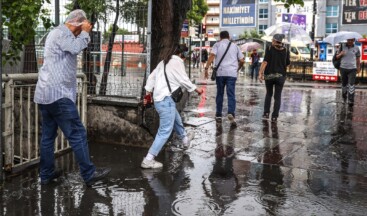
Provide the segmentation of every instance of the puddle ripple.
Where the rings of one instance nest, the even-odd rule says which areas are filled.
[[[208,216],[213,215],[219,215],[221,209],[219,205],[213,201],[209,201],[204,203],[200,202],[193,201],[191,198],[185,198],[183,199],[177,199],[172,203],[171,210],[174,215],[204,215]],[[201,206],[192,206],[196,204],[193,203],[200,203],[203,205]]]

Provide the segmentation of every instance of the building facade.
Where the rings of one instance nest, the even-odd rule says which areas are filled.
[[[202,22],[206,24],[207,30],[207,36],[218,39],[220,31],[227,30],[233,39],[237,39],[242,34],[246,31],[255,30],[259,32],[263,32],[267,28],[277,23],[287,21],[297,22],[305,28],[306,32],[312,32],[313,15],[315,16],[314,20],[315,26],[315,40],[321,40],[329,34],[341,31],[354,31],[362,34],[367,34],[367,30],[363,26],[367,24],[367,1],[353,0],[304,0],[304,6],[293,6],[288,9],[285,8],[283,3],[272,0],[207,0],[209,10]],[[254,21],[248,25],[248,20]],[[314,2],[316,2],[315,9],[314,14]],[[294,21],[296,17],[299,21]],[[249,4],[248,8],[244,7]]]

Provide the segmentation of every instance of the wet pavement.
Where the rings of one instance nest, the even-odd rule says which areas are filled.
[[[1,192],[1,215],[206,215],[366,215],[367,207],[367,93],[363,85],[357,87],[355,107],[349,108],[341,99],[341,91],[333,84],[287,83],[284,89],[280,115],[277,123],[261,120],[265,91],[264,84],[249,81],[240,76],[236,91],[237,99],[237,127],[231,127],[228,120],[224,119],[222,124],[216,124],[213,118],[215,111],[215,84],[203,85],[206,92],[203,96],[192,95],[183,114],[187,130],[195,132],[195,138],[192,142],[192,148],[185,152],[173,147],[177,141],[173,140],[167,148],[159,154],[158,160],[164,162],[164,169],[155,171],[140,169],[140,163],[148,150],[144,149],[112,145],[100,145],[92,140],[90,144],[92,159],[97,166],[110,166],[112,170],[108,179],[88,188],[83,184],[72,154],[67,154],[57,159],[57,165],[65,170],[65,174],[55,183],[45,186],[41,186],[37,177],[37,168],[29,168],[18,176],[7,179],[3,185]],[[205,81],[197,80],[199,84]],[[224,114],[227,112],[224,104]]]

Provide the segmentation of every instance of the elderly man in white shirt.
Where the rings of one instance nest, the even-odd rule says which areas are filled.
[[[181,117],[176,108],[176,105],[171,96],[171,92],[173,92],[180,87],[186,88],[188,92],[196,91],[199,95],[203,93],[202,89],[195,86],[190,80],[185,71],[184,58],[184,50],[178,45],[172,48],[172,50],[168,56],[162,61],[161,61],[149,76],[145,88],[148,94],[153,93],[154,106],[159,115],[160,120],[158,132],[157,133],[155,139],[146,156],[141,163],[141,167],[147,169],[163,167],[163,164],[154,159],[159,153],[164,145],[166,143],[172,132],[174,130],[183,144],[184,150],[189,148],[192,137],[186,133],[185,129],[182,122]],[[169,90],[164,73],[165,69],[167,77],[172,91]],[[146,106],[147,102],[145,99],[144,103]]]
[[[68,16],[65,22],[51,31],[46,39],[44,55],[44,63],[40,70],[34,97],[34,102],[38,104],[42,115],[42,128],[40,171],[41,184],[48,184],[61,175],[61,170],[55,169],[54,162],[54,144],[58,127],[61,129],[71,145],[80,168],[81,175],[87,186],[91,186],[98,180],[102,179],[110,172],[109,168],[96,168],[90,160],[86,131],[80,119],[78,111],[75,104],[76,99],[77,87],[76,71],[77,67],[77,55],[87,46],[90,41],[89,33],[92,29],[92,25],[88,22],[85,12],[81,10],[74,10]]]

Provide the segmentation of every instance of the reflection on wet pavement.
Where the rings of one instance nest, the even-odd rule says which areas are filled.
[[[108,180],[99,182],[92,188],[87,188],[82,182],[71,153],[57,159],[57,165],[65,170],[65,174],[55,183],[45,186],[39,184],[37,168],[29,169],[5,182],[1,191],[1,206],[0,210],[2,215],[206,215],[365,215],[367,208],[367,90],[357,90],[355,106],[351,108],[342,103],[339,90],[332,88],[306,88],[288,87],[284,89],[280,116],[276,123],[261,119],[264,95],[264,87],[260,85],[239,85],[237,89],[237,127],[231,127],[228,120],[224,118],[221,124],[211,120],[215,113],[215,85],[206,85],[206,95],[199,97],[193,94],[183,114],[188,123],[187,130],[195,133],[195,138],[192,142],[192,148],[185,152],[169,146],[159,155],[158,160],[164,162],[164,168],[160,170],[141,170],[139,165],[147,150],[121,146],[90,144],[92,157],[97,166],[109,166],[113,169]],[[198,119],[206,117],[205,122]]]

